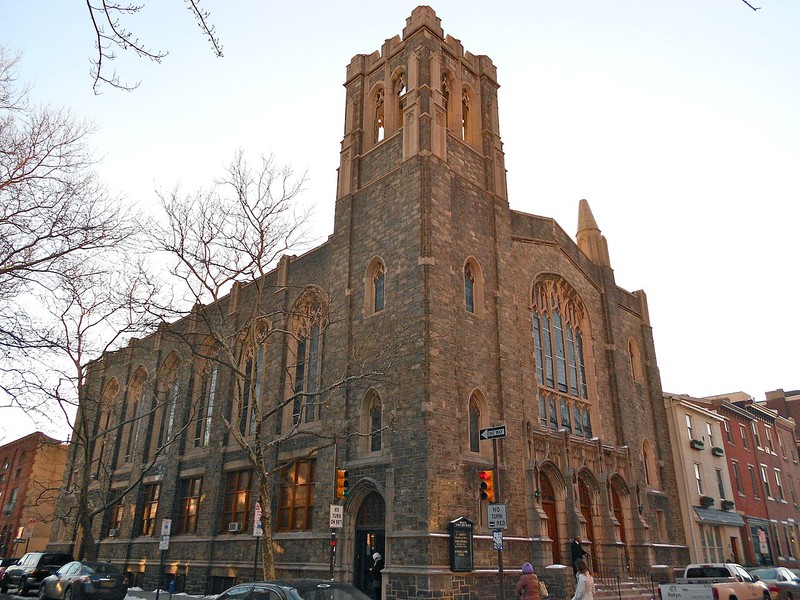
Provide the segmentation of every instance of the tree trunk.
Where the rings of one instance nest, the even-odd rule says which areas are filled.
[[[259,484],[259,499],[262,509],[261,522],[263,531],[261,559],[262,557],[263,576],[264,580],[271,580],[276,578],[273,541],[272,516],[271,508],[272,506],[270,488],[270,477],[262,473]]]

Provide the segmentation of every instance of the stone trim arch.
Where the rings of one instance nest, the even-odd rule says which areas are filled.
[[[590,491],[599,496],[601,489],[602,489],[597,479],[592,471],[586,467],[582,467],[577,472],[577,479],[586,483]]]
[[[480,126],[481,116],[480,97],[476,90],[468,83],[462,82],[459,115],[460,120],[458,132],[458,137],[464,141],[467,145],[477,149],[480,145]]]
[[[365,134],[364,141],[364,145],[366,150],[370,149],[386,139],[386,116],[385,112],[386,108],[385,88],[383,80],[374,84],[367,94],[367,98],[366,109],[364,113],[364,130]]]
[[[386,306],[387,271],[385,262],[381,257],[376,255],[368,263],[364,273],[364,310],[366,316],[382,311]]]
[[[480,264],[474,256],[470,256],[465,259],[462,269],[464,290],[465,311],[477,315],[483,314],[485,309],[484,302],[484,277]]]
[[[386,449],[386,438],[380,430],[383,426],[384,411],[383,408],[385,403],[381,394],[376,388],[372,387],[367,390],[362,398],[359,414],[360,431],[365,435],[359,436],[358,446],[359,454],[364,455],[379,455]],[[376,430],[375,423],[373,423],[373,410],[376,404],[378,409],[380,422]],[[374,446],[376,435],[378,445],[377,450]]]
[[[372,493],[377,492],[386,502],[386,490],[378,481],[371,477],[361,477],[355,484],[350,486],[350,494],[344,501],[344,509],[346,514],[354,519],[364,500]]]
[[[466,412],[467,416],[467,451],[479,455],[488,455],[489,451],[490,445],[486,444],[480,444],[478,437],[480,429],[488,427],[490,421],[488,403],[485,395],[480,388],[475,387],[470,393],[467,400]],[[477,423],[474,417],[474,407],[478,408]],[[478,442],[477,446],[477,450],[474,449],[476,440]]]
[[[563,499],[566,495],[567,485],[567,481],[560,469],[554,462],[547,460],[538,465],[538,472],[546,474],[550,480],[559,499]]]
[[[387,106],[388,110],[386,121],[387,128],[386,137],[401,129],[403,125],[403,115],[405,94],[407,93],[407,75],[404,66],[399,66],[394,69],[390,78],[390,84],[391,96]]]
[[[626,481],[618,473],[614,473],[608,478],[608,482],[609,486],[613,488],[619,495],[624,496],[630,496],[631,490]]]
[[[643,365],[640,351],[637,343],[634,338],[629,338],[628,343],[628,355],[631,377],[638,383],[642,383],[644,379]]]
[[[644,438],[642,441],[641,453],[642,451],[642,464],[644,469],[645,485],[650,488],[658,489],[660,485],[659,475],[657,465],[655,454],[655,448],[648,438]]]

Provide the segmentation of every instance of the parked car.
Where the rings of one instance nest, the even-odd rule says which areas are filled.
[[[286,579],[266,582],[256,582],[239,584],[227,590],[217,597],[216,600],[371,600],[368,596],[351,584],[329,580],[313,579]]]
[[[709,564],[689,564],[685,569],[683,578],[677,578],[675,583],[660,584],[658,590],[660,600],[772,600],[767,585],[751,575],[740,565],[733,563],[713,563]]]
[[[42,580],[62,566],[72,560],[72,556],[67,553],[39,552],[29,552],[24,555],[17,564],[7,567],[0,581],[0,592],[5,593],[12,587],[16,587],[19,595],[26,596],[31,590],[38,589]]]
[[[113,564],[106,562],[88,562],[74,561],[66,564],[60,568],[53,574],[44,578],[40,586],[39,595],[40,600],[121,600],[126,596],[128,589],[128,581],[126,576]]]
[[[0,559],[0,579],[2,579],[2,576],[5,571],[7,567],[13,565],[17,563],[19,559],[15,557],[5,557]]]
[[[767,585],[773,600],[792,600],[794,597],[800,599],[800,578],[787,568],[783,567],[760,567],[749,570],[750,574],[756,576]]]

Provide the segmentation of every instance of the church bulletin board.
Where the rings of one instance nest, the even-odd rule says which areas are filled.
[[[473,570],[473,523],[464,517],[460,517],[448,523],[449,537],[450,570],[454,572],[469,572]]]

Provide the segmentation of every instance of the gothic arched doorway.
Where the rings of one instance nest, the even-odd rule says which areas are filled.
[[[561,546],[558,531],[557,513],[556,504],[556,495],[552,484],[548,476],[544,472],[540,472],[540,484],[541,502],[542,508],[547,517],[547,535],[552,541],[552,560],[553,564],[558,564],[561,562],[560,551]]]
[[[383,498],[378,492],[372,491],[363,501],[356,516],[355,531],[355,548],[353,582],[355,586],[371,597],[373,596],[372,579],[369,569],[372,565],[372,556],[375,551],[385,558],[385,503]]]

